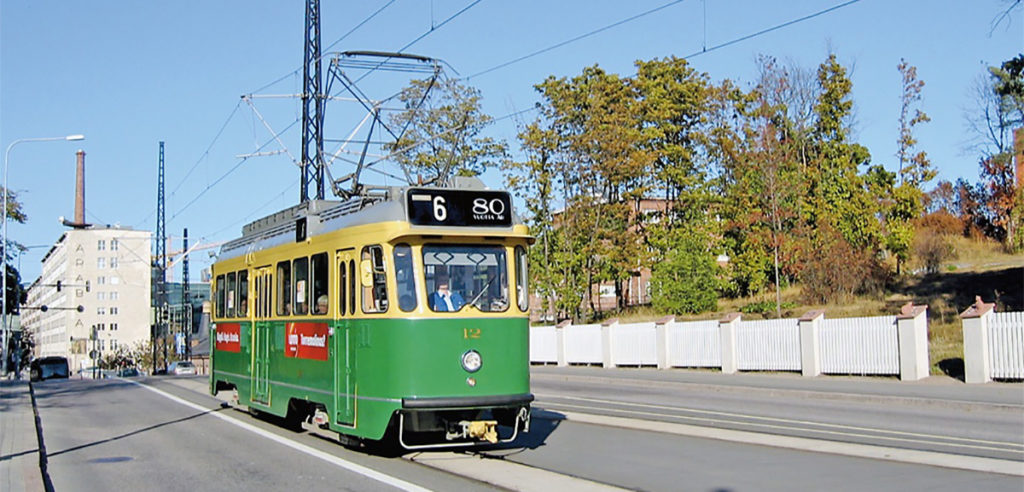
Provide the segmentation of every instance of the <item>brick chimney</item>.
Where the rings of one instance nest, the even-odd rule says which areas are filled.
[[[72,228],[81,229],[90,226],[85,221],[85,152],[79,149],[76,153],[76,161],[77,165],[76,172],[75,213],[73,221],[64,220],[64,225]]]

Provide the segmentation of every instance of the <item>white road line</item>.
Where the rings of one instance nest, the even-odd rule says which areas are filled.
[[[277,435],[241,421],[226,416],[199,405],[147,385],[134,381],[126,380],[182,405],[199,411],[208,412],[209,416],[217,418],[248,431],[284,445],[347,470],[402,490],[413,492],[426,492],[431,490],[343,459]]]
[[[1018,476],[1024,476],[1024,462],[987,458],[859,444],[845,443],[823,440],[774,435],[647,420],[642,420],[574,412],[558,412],[564,414],[569,421],[656,432],[750,444],[873,459],[885,460],[950,468]]]
[[[535,393],[537,397],[599,403],[660,410],[679,411],[708,415],[799,425],[874,433],[866,434],[822,430],[813,428],[763,424],[738,420],[732,420],[696,417],[684,415],[667,414],[614,408],[580,406],[555,402],[550,403],[576,408],[613,411],[663,417],[669,417],[690,420],[740,424],[760,427],[859,437],[869,437],[881,439],[952,446],[968,447],[977,449],[1024,453],[1024,444],[1005,441],[994,441],[891,430],[802,420],[788,419],[719,411],[712,411],[685,407],[658,405],[590,398],[539,394]],[[905,437],[887,437],[892,436],[907,436]],[[993,447],[983,445],[1004,446]]]

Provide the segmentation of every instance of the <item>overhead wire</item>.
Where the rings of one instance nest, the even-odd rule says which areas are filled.
[[[368,22],[374,18],[397,0],[391,0],[371,14],[339,38],[322,50],[321,60],[331,48],[345,39]],[[278,78],[254,91],[250,93],[258,93],[282,81],[294,76],[302,71],[304,67],[300,67]]]
[[[488,73],[553,50],[621,25],[681,3],[686,0],[674,0],[667,3],[649,10],[632,16],[583,34],[522,56],[468,76],[463,79],[467,80]]]

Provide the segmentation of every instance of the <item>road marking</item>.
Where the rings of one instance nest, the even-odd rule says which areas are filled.
[[[688,420],[736,424],[773,429],[790,430],[854,437],[865,437],[886,440],[995,451],[1017,453],[1024,453],[1024,444],[1012,442],[983,440],[881,429],[801,420],[767,417],[737,413],[705,410],[683,407],[647,404],[621,401],[567,396],[546,395],[534,393],[538,397],[599,403],[663,410],[690,412],[694,413],[782,423],[793,425],[776,425],[751,422],[680,415],[611,408],[576,405],[555,402],[551,404],[581,409],[610,411],[660,417],[674,418]],[[818,429],[793,426],[799,425],[867,432],[871,434]]]
[[[439,453],[417,453],[406,458],[411,461],[507,489],[530,492],[534,491],[545,492],[556,490],[579,492],[610,492],[627,490],[592,481],[501,459],[490,458],[476,454],[453,452]]]
[[[864,458],[886,460],[950,468],[1018,476],[1024,476],[1024,462],[987,458],[859,444],[830,441],[696,426],[692,425],[589,414],[580,412],[560,412],[570,421],[632,429],[751,444]]]
[[[213,409],[203,407],[153,387],[135,381],[125,380],[131,383],[137,385],[182,405],[199,411],[208,412],[209,416],[217,418],[248,431],[284,445],[301,452],[363,476],[405,491],[416,492],[426,492],[430,490],[420,486],[343,459],[277,435],[252,425],[212,411]]]

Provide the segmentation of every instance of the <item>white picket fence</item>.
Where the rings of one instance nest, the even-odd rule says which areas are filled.
[[[721,344],[718,321],[702,321],[675,323],[667,332],[668,356],[668,365],[672,367],[687,367],[691,368],[722,367]]]
[[[1024,312],[994,312],[989,320],[988,329],[988,355],[991,366],[991,378],[1014,379],[1024,379]]]
[[[897,333],[897,322],[895,316],[828,319],[823,320],[820,342],[822,373],[829,374],[887,375],[899,373],[899,343]]]
[[[737,369],[742,370],[797,371],[801,370],[800,336],[798,320],[794,319],[779,319],[742,322],[736,331],[737,361]]]
[[[666,322],[662,348],[658,338],[658,324],[651,322],[603,326],[598,324],[554,326],[535,326],[531,328],[530,357],[534,364],[559,364],[559,350],[564,350],[564,364],[602,365],[609,361],[611,366],[659,366],[659,352],[664,353],[664,366],[683,368],[723,368],[722,330],[720,321]],[[821,372],[827,374],[900,375],[900,358],[895,315],[886,317],[821,320],[819,344],[821,356]],[[739,321],[735,330],[735,366],[739,371],[802,371],[800,321],[796,319]],[[562,336],[562,349],[558,347]]]

